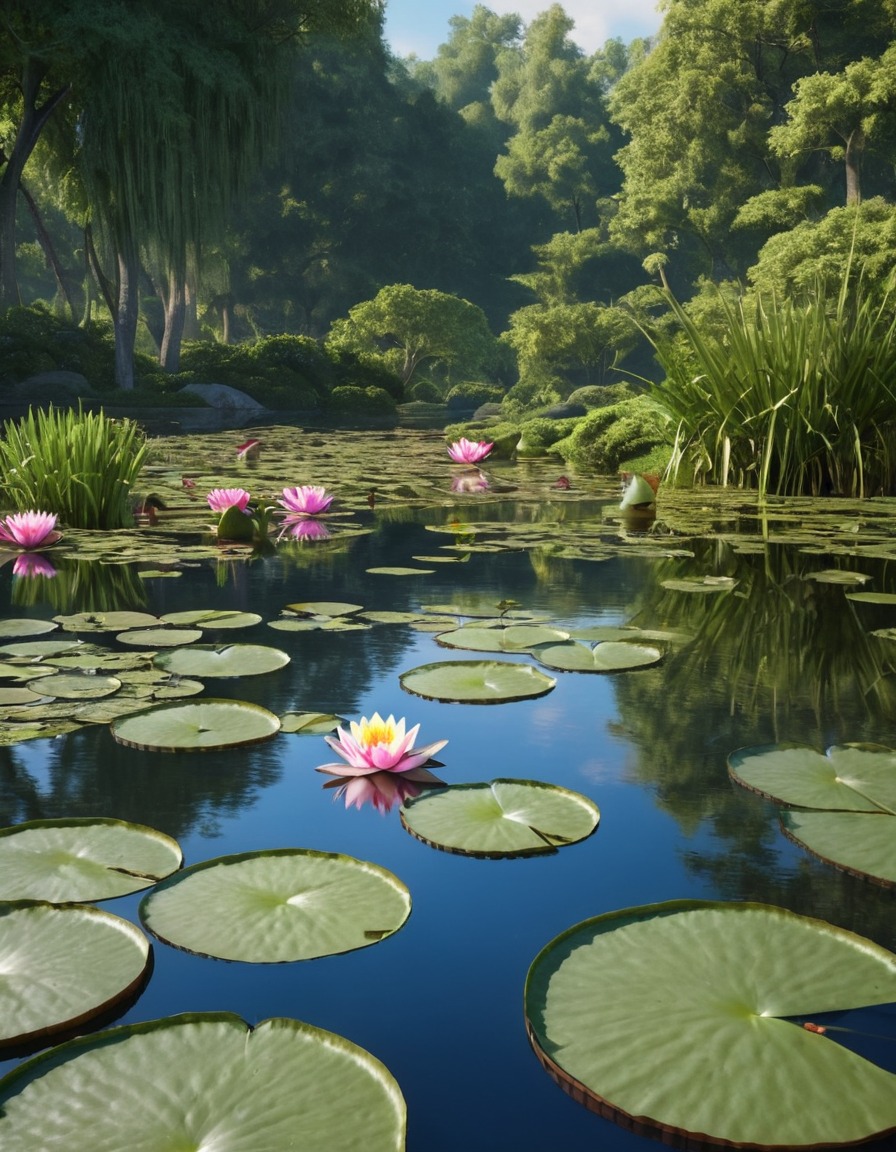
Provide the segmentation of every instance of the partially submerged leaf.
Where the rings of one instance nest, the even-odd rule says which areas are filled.
[[[806,744],[782,743],[744,748],[732,753],[728,759],[729,775],[738,783],[762,795],[781,802],[806,808],[857,811],[896,811],[896,750],[880,745],[856,743],[831,746],[824,754]]]
[[[417,667],[399,675],[401,688],[413,694],[446,702],[461,702],[479,704],[492,704],[509,702],[545,695],[555,687],[557,681],[528,664],[488,660],[435,662]]]
[[[275,735],[280,729],[279,717],[260,706],[249,702],[209,698],[196,702],[162,705],[132,713],[111,723],[111,733],[117,742],[140,749],[169,752],[185,750],[210,751],[263,741]]]
[[[278,649],[266,646],[246,644],[212,645],[204,644],[159,653],[154,660],[156,666],[184,676],[227,678],[264,674],[282,668],[290,662],[288,654]]]
[[[607,641],[596,644],[592,647],[575,641],[563,643],[541,644],[532,649],[533,656],[542,664],[553,669],[574,672],[608,673],[625,671],[657,664],[664,654],[660,648],[624,641]]]

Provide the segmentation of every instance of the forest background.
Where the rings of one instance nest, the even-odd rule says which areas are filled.
[[[663,377],[644,329],[675,320],[667,292],[685,304],[687,315],[711,325],[725,301],[755,293],[791,298],[854,267],[870,287],[887,285],[896,246],[896,0],[665,0],[655,38],[610,41],[590,55],[574,44],[571,18],[555,3],[529,22],[482,7],[450,20],[450,35],[432,60],[394,57],[384,39],[383,6],[374,0],[159,1],[148,13],[116,0],[1,0],[0,5],[0,304],[4,328],[0,378],[8,388],[35,370],[81,369],[94,387],[170,397],[190,379],[235,383],[274,408],[307,408],[341,384],[420,403],[458,396],[532,412],[618,381]]]

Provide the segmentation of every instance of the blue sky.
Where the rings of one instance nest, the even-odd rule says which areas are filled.
[[[469,17],[472,13],[476,0],[387,0],[385,28],[386,38],[396,55],[405,56],[412,54],[427,60],[434,58],[439,45],[450,37],[449,19],[455,15]],[[576,24],[571,37],[589,54],[602,46],[607,39],[618,37],[625,41],[656,32],[662,20],[656,9],[657,0],[560,0],[565,11]],[[496,14],[517,13],[527,24],[534,16],[552,6],[550,0],[478,0]]]

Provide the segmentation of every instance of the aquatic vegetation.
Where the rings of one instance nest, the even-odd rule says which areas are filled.
[[[493,442],[480,441],[474,442],[462,437],[457,441],[452,443],[447,450],[451,459],[458,463],[477,464],[486,458],[491,452],[494,446]]]
[[[316,516],[327,512],[333,500],[333,496],[327,493],[323,486],[313,485],[306,485],[295,487],[285,487],[278,502],[290,515]]]
[[[356,776],[382,771],[405,774],[426,764],[449,741],[440,740],[418,748],[413,746],[420,728],[419,724],[407,731],[404,717],[396,721],[393,715],[384,720],[376,711],[371,718],[362,717],[360,722],[350,722],[349,731],[339,726],[335,737],[325,736],[326,743],[346,762],[321,765],[319,771],[341,776]]]
[[[34,550],[55,542],[60,538],[56,528],[57,518],[55,514],[31,510],[0,517],[0,541],[11,544],[15,547],[25,550]]]
[[[30,410],[28,416],[17,422],[7,422],[0,438],[0,481],[8,499],[15,506],[48,509],[71,528],[112,529],[133,525],[132,501],[135,485],[148,456],[148,442],[137,424],[129,420],[113,420],[101,412],[57,411],[52,406],[45,410]]]

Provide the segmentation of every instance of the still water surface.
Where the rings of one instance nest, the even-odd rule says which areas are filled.
[[[410,888],[414,909],[403,929],[372,948],[302,963],[261,966],[206,959],[154,942],[154,973],[141,997],[117,1022],[136,1022],[186,1011],[231,1010],[252,1024],[271,1016],[295,1017],[347,1037],[378,1057],[395,1076],[408,1104],[408,1152],[584,1152],[647,1149],[658,1146],[584,1110],[549,1080],[527,1043],[523,1016],[523,985],[530,962],[550,939],[579,921],[614,909],[686,897],[767,902],[831,921],[896,950],[895,894],[815,860],[780,834],[774,805],[733,785],[726,776],[726,754],[741,746],[788,740],[817,746],[864,739],[896,747],[896,714],[885,645],[869,648],[867,631],[896,624],[896,609],[851,605],[842,588],[805,578],[832,565],[869,574],[877,591],[896,592],[892,560],[833,558],[784,543],[738,551],[734,541],[688,539],[690,555],[626,555],[598,561],[552,558],[547,550],[474,551],[461,563],[432,564],[430,573],[411,576],[370,575],[377,566],[426,567],[413,557],[432,553],[447,540],[427,530],[457,514],[445,507],[415,510],[398,521],[371,512],[372,533],[355,539],[343,554],[296,567],[279,555],[192,568],[178,579],[144,579],[145,611],[158,614],[196,607],[251,609],[266,621],[231,638],[284,648],[292,663],[274,674],[207,684],[206,694],[255,701],[276,712],[311,709],[354,719],[379,710],[421,724],[421,742],[448,738],[439,773],[448,783],[521,776],[556,783],[589,796],[602,811],[598,833],[551,856],[490,862],[432,850],[403,831],[397,811],[345,810],[312,769],[334,758],[321,738],[288,735],[231,752],[169,755],[119,746],[103,726],[0,750],[0,817],[3,825],[31,819],[95,815],[146,823],[180,840],[186,864],[253,849],[299,847],[350,854],[392,870]],[[266,625],[293,601],[346,601],[373,610],[415,610],[474,597],[485,606],[509,600],[562,626],[628,624],[689,630],[695,641],[670,651],[656,668],[614,675],[557,674],[557,688],[540,699],[489,706],[441,703],[410,696],[399,687],[398,674],[425,662],[473,656],[438,647],[432,634],[395,624],[336,633],[272,631]],[[724,596],[675,594],[662,586],[665,579],[708,574],[732,575],[738,588]],[[8,566],[0,572],[2,614],[19,617]],[[101,905],[138,923],[136,895]],[[495,501],[489,516],[513,516],[513,504]],[[60,609],[37,603],[27,614],[50,617]]]

